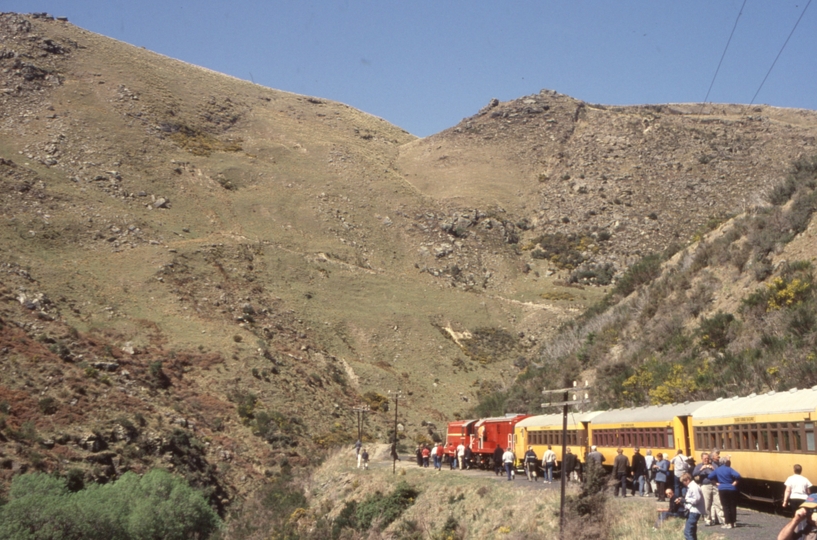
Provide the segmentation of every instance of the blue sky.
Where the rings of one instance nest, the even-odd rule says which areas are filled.
[[[504,102],[548,88],[589,102],[607,104],[702,102],[744,0],[620,0],[598,1],[570,0],[431,0],[291,1],[259,0],[0,0],[0,11],[43,12],[68,17],[71,22],[86,29],[170,56],[273,88],[340,101],[383,118],[421,137],[457,124],[496,97]],[[809,0],[747,0],[708,101],[749,104]],[[810,6],[755,101],[776,106],[817,109],[817,2]]]

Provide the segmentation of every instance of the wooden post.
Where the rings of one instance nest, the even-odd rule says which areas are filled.
[[[574,393],[573,400],[570,400],[569,392],[576,390],[577,383],[574,380],[572,388],[568,388],[549,390],[543,390],[542,394],[551,397],[558,395],[563,400],[559,402],[551,401],[547,403],[542,403],[542,408],[551,407],[562,406],[563,419],[562,426],[562,458],[561,481],[560,512],[559,516],[560,530],[560,539],[564,540],[564,532],[565,522],[564,507],[565,503],[567,475],[564,466],[567,443],[567,425],[568,407],[571,405],[578,406],[589,402],[589,398],[586,393],[582,396]],[[585,385],[581,391],[588,391],[590,388],[585,381]]]

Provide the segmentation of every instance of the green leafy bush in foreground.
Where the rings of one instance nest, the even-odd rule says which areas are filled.
[[[220,527],[221,521],[200,493],[178,478],[162,470],[154,470],[142,477],[129,472],[114,483],[104,485],[94,484],[76,492],[70,491],[66,480],[41,473],[26,474],[16,477],[11,486],[9,502],[0,508],[0,538],[12,540],[137,540],[206,539]]]

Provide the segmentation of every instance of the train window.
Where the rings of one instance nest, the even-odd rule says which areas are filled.
[[[666,448],[674,448],[673,428],[669,427],[666,430],[667,444]]]
[[[793,426],[792,436],[793,448],[794,451],[802,451],[802,447],[801,434],[799,430],[799,424],[794,423]]]
[[[806,440],[806,451],[813,452],[815,451],[814,428],[814,422],[806,422],[804,424]]]
[[[769,450],[769,440],[768,431],[764,429],[761,429],[760,434],[760,450]],[[761,424],[761,427],[765,427],[767,424]]]
[[[775,430],[770,432],[771,436],[771,441],[772,445],[771,450],[778,451],[780,451],[780,447],[779,432]]]
[[[741,436],[740,449],[747,450],[752,449],[749,442],[749,433],[746,429],[746,426],[742,426],[743,428],[741,431]]]
[[[788,452],[791,451],[790,442],[790,435],[789,431],[783,431],[781,432],[782,436],[782,442],[783,450]]]

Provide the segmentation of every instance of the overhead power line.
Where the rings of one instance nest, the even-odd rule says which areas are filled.
[[[750,103],[751,106],[754,103],[757,96],[762,88],[768,77],[782,53],[797,27],[802,19],[812,0],[808,0],[808,1],[802,12],[776,57],[763,80],[754,95]]]
[[[720,68],[725,56],[741,15],[746,4],[746,0],[744,1],[740,9],[725,47],[706,95],[704,100],[701,106],[701,111],[698,113],[701,114],[705,105],[708,101],[708,98],[712,89]]]

